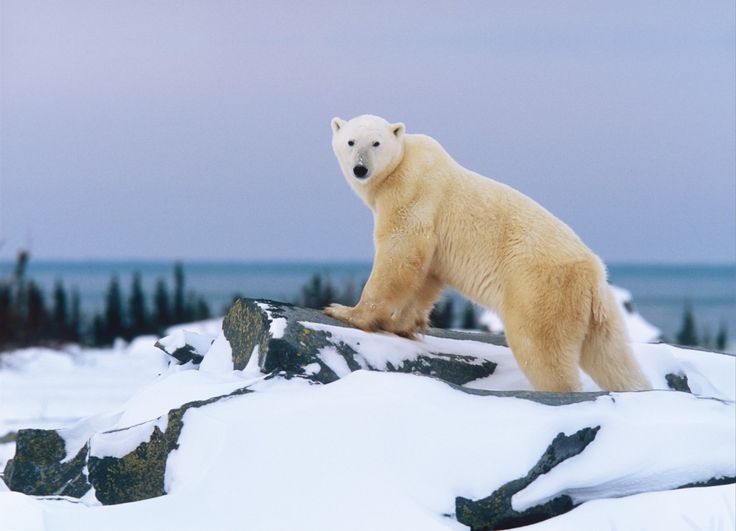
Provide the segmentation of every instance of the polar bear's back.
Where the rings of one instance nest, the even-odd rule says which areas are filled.
[[[588,262],[596,275],[605,277],[600,261],[585,245],[572,229],[532,199],[511,187],[473,172],[461,166],[433,138],[423,135],[407,135],[403,166],[414,169],[405,175],[425,200],[431,203],[435,216],[434,224],[440,248],[438,266],[446,281],[462,292],[488,292],[489,303],[496,307],[501,295],[500,290],[509,269],[565,266],[572,263]],[[469,276],[467,271],[477,271],[479,275]]]

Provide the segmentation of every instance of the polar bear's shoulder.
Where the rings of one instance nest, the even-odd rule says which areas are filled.
[[[426,169],[429,165],[435,167],[441,165],[454,163],[453,159],[449,155],[438,141],[428,135],[420,134],[406,134],[404,142],[404,155],[402,161],[402,166],[416,170],[421,170]]]

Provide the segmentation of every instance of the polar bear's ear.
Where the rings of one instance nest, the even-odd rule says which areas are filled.
[[[390,125],[390,128],[394,135],[398,138],[400,138],[405,132],[405,126],[403,123],[399,122]]]
[[[337,133],[340,129],[345,123],[345,120],[342,119],[337,117],[334,117],[331,122],[333,133]]]

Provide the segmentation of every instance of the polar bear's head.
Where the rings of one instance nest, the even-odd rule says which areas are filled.
[[[363,187],[375,185],[392,172],[402,160],[404,149],[404,137],[405,127],[403,123],[390,124],[382,118],[371,115],[362,115],[347,121],[337,118],[332,118],[332,127],[333,133],[332,146],[343,173],[351,185],[359,192]]]

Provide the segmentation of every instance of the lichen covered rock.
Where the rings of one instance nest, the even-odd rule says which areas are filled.
[[[87,450],[86,444],[76,455],[68,459],[64,440],[56,430],[24,429],[18,432],[16,440],[16,453],[14,458],[8,461],[4,473],[5,483],[12,490],[34,495],[57,495],[81,497],[90,487],[83,472],[86,460]]]
[[[244,369],[253,356],[257,356],[257,364],[264,373],[283,371],[288,374],[304,375],[320,383],[332,383],[348,372],[363,369],[428,375],[459,385],[491,375],[497,366],[494,362],[471,355],[454,352],[413,350],[412,341],[402,340],[406,352],[393,362],[389,361],[379,366],[363,352],[342,339],[338,331],[352,331],[346,324],[329,317],[320,311],[267,300],[238,299],[232,306],[223,322],[223,331],[232,348],[233,365],[236,370]],[[503,344],[503,338],[489,334],[454,332],[433,329],[427,332],[427,336],[455,340],[460,351],[463,341],[489,342],[495,344]],[[339,356],[339,370],[327,360]]]

